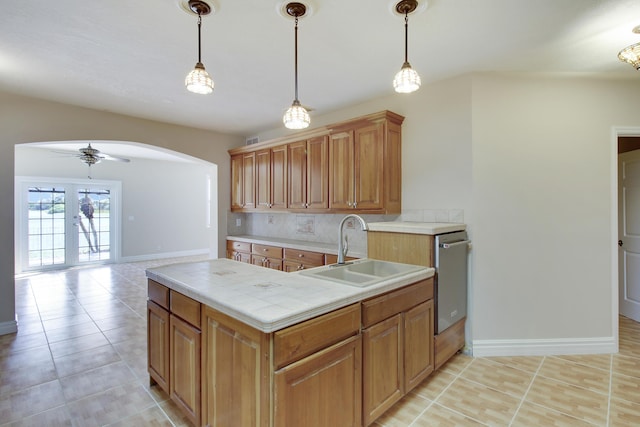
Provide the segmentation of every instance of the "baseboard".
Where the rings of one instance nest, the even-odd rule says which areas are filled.
[[[0,335],[4,335],[9,334],[16,333],[18,329],[17,326],[17,321],[13,320],[15,321],[10,321],[0,322]]]
[[[618,344],[615,337],[599,337],[597,338],[554,339],[510,340],[474,340],[472,346],[472,356],[477,357],[508,356],[535,356],[558,355],[581,354],[606,354],[618,352]]]
[[[121,263],[148,261],[160,259],[175,258],[187,257],[192,256],[209,255],[211,250],[207,249],[192,250],[176,252],[160,253],[140,255],[138,256],[120,257],[118,262]]]

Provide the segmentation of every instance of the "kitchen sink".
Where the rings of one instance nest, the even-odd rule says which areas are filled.
[[[362,287],[370,286],[386,280],[417,272],[425,268],[422,266],[398,263],[371,259],[365,259],[343,264],[334,264],[301,271],[300,274],[321,279],[333,281],[353,286]]]

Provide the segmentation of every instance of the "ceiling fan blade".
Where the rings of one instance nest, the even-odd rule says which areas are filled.
[[[102,153],[102,154],[98,156],[106,160],[122,162],[130,162],[130,159],[120,157],[112,156]]]

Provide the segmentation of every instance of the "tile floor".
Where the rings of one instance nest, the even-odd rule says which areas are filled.
[[[112,265],[31,275],[16,279],[16,308],[19,318],[19,333],[0,336],[0,426],[188,426],[166,394],[149,385],[146,370],[146,287],[145,268],[185,259]],[[375,427],[438,426],[640,426],[640,324],[620,317],[620,354],[582,356],[473,358],[459,354],[375,422]]]

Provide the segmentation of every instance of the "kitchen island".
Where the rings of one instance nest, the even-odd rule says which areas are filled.
[[[179,264],[149,269],[148,334],[149,371],[151,379],[167,392],[195,425],[214,426],[354,426],[369,425],[388,408],[433,371],[433,333],[433,268],[424,268],[365,287],[356,287],[295,273],[286,273],[225,259]]]

